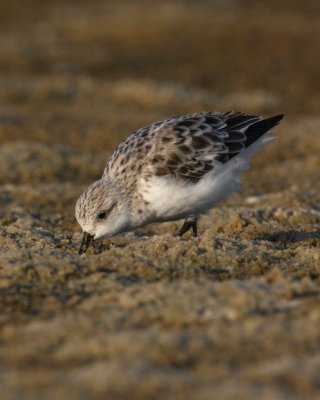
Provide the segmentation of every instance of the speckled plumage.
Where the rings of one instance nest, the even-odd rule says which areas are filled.
[[[79,198],[76,209],[76,218],[84,230],[97,239],[133,229],[151,222],[174,220],[198,215],[205,212],[238,187],[238,175],[248,167],[251,156],[272,139],[264,135],[280,122],[282,115],[267,119],[242,113],[232,113],[202,112],[183,116],[175,117],[146,126],[129,136],[113,153],[107,162],[102,178],[90,186]],[[106,212],[104,218],[97,217],[100,211]]]

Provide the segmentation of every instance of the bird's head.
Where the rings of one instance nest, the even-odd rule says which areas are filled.
[[[112,183],[105,179],[100,179],[92,184],[82,193],[77,202],[75,213],[76,218],[84,233],[83,244],[85,240],[89,245],[91,240],[96,240],[123,232],[130,228],[130,215],[128,206],[124,198]],[[80,252],[85,252],[87,248],[85,250]]]

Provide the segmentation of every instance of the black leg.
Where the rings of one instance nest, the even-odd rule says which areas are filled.
[[[197,237],[197,216],[196,218],[195,216],[194,221],[192,225],[192,232],[194,237]]]
[[[193,216],[191,216],[186,218],[183,225],[179,231],[177,232],[177,236],[183,236],[188,230],[192,229],[193,236],[196,237],[197,237],[197,217]]]

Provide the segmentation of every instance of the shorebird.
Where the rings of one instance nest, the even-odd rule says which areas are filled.
[[[194,236],[197,236],[197,219],[234,191],[238,190],[241,182],[240,174],[249,167],[251,156],[276,139],[268,134],[282,119],[283,114],[264,119],[260,116],[250,115],[240,112],[202,112],[182,116],[177,116],[145,126],[132,134],[116,148],[109,158],[101,178],[89,186],[80,196],[76,205],[76,218],[83,230],[83,239],[78,253],[86,252],[91,242],[95,243],[95,252],[100,252],[100,240],[117,234],[130,231],[149,223],[169,221],[185,218],[184,224],[176,234],[181,236],[191,229]]]

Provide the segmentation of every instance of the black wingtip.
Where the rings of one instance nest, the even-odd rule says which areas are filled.
[[[259,127],[265,130],[265,132],[266,132],[273,127],[279,124],[284,117],[284,114],[278,114],[280,115],[273,116],[269,118],[266,118],[261,120],[256,123],[252,124],[249,128],[250,129],[255,127],[255,128]]]
[[[284,117],[284,114],[280,114],[266,119],[263,119],[249,126],[249,127],[245,132],[246,137],[247,135],[247,139],[245,143],[246,147],[250,146],[253,143],[263,135],[269,131],[274,127],[279,124]]]
[[[275,124],[279,124],[283,118],[284,118],[285,114],[281,114],[274,116],[268,119],[269,121],[270,119],[274,121]]]

